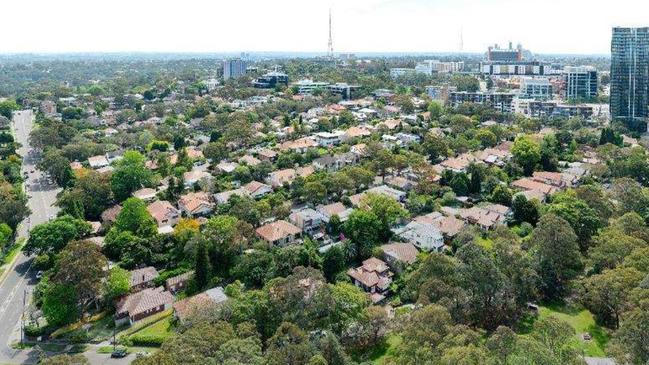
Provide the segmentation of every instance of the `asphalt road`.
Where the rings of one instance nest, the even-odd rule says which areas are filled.
[[[10,345],[20,340],[20,324],[23,311],[23,300],[29,304],[34,286],[37,282],[35,271],[31,269],[32,258],[20,253],[15,265],[0,285],[0,364],[34,364],[38,361],[36,352],[30,349],[26,350],[13,349]],[[32,129],[34,121],[34,115],[31,109],[14,113],[12,126],[16,140],[23,146],[17,151],[23,158],[22,174],[26,173],[25,190],[29,197],[28,205],[33,213],[18,227],[18,237],[28,237],[28,233],[31,228],[56,216],[59,208],[52,206],[60,189],[55,185],[49,184],[45,175],[36,168],[38,157],[29,144],[29,135]],[[136,357],[132,354],[122,359],[111,359],[109,354],[98,354],[96,346],[90,346],[83,355],[94,365],[123,365],[128,364]]]
[[[36,283],[35,272],[31,268],[32,259],[20,253],[14,266],[0,285],[0,363],[24,363],[29,361],[33,355],[26,351],[19,351],[11,348],[11,343],[20,339],[20,323],[23,310],[23,301],[29,302],[33,288]],[[35,168],[36,159],[29,144],[29,134],[32,128],[34,120],[34,113],[30,110],[15,112],[12,124],[16,140],[23,146],[17,151],[23,158],[23,173],[27,173],[25,188],[29,198],[28,205],[32,212],[30,216],[22,222],[18,229],[18,236],[27,238],[29,230],[36,225],[44,222],[57,214],[57,208],[52,206],[59,190],[55,185],[49,185],[41,172]]]

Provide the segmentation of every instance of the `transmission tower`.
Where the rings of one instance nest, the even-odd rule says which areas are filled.
[[[327,52],[327,57],[331,59],[333,59],[334,55],[333,47],[332,32],[332,24],[331,9],[329,9],[329,36]]]

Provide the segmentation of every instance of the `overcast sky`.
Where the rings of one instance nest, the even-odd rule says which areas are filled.
[[[225,0],[3,0],[0,24],[0,53],[29,52],[96,52],[100,51],[179,52],[297,51],[310,52],[326,52],[328,33],[328,8],[332,8],[334,52],[455,52],[460,50],[460,34],[462,29],[464,52],[483,52],[489,44],[513,41],[536,53],[610,53],[611,26],[649,26],[649,0]]]

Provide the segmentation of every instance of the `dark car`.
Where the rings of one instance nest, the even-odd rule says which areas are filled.
[[[123,348],[117,348],[119,349],[115,349],[111,354],[111,358],[123,358],[127,356],[127,349]]]

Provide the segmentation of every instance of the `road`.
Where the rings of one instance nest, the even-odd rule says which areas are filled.
[[[37,282],[34,270],[31,269],[32,258],[20,253],[15,264],[6,277],[0,284],[0,364],[34,364],[38,361],[36,352],[32,350],[21,350],[13,349],[10,345],[20,340],[20,324],[23,311],[23,300],[29,304],[34,286]],[[38,156],[29,144],[29,135],[33,127],[34,115],[31,109],[14,113],[12,127],[16,141],[21,144],[21,148],[17,151],[23,158],[22,173],[26,176],[25,189],[28,196],[28,205],[32,212],[29,217],[22,222],[18,229],[18,237],[27,238],[31,228],[56,216],[58,208],[53,205],[60,190],[56,185],[48,184],[47,179],[36,167]],[[91,346],[83,355],[94,365],[122,365],[130,363],[134,358],[132,354],[123,359],[111,359],[109,354],[98,354],[96,347]]]
[[[0,363],[24,363],[29,361],[33,355],[29,352],[12,349],[10,344],[20,339],[20,322],[23,310],[23,301],[29,302],[33,288],[36,283],[35,273],[30,270],[32,259],[20,253],[14,266],[0,285]],[[27,238],[30,228],[46,221],[57,213],[57,208],[52,206],[55,200],[58,190],[55,186],[47,184],[41,172],[35,168],[36,158],[29,144],[29,134],[34,124],[34,115],[31,109],[14,113],[12,126],[16,140],[22,145],[18,152],[23,158],[22,173],[26,174],[25,189],[28,196],[28,205],[32,212],[30,216],[22,222],[18,229],[18,237]]]

